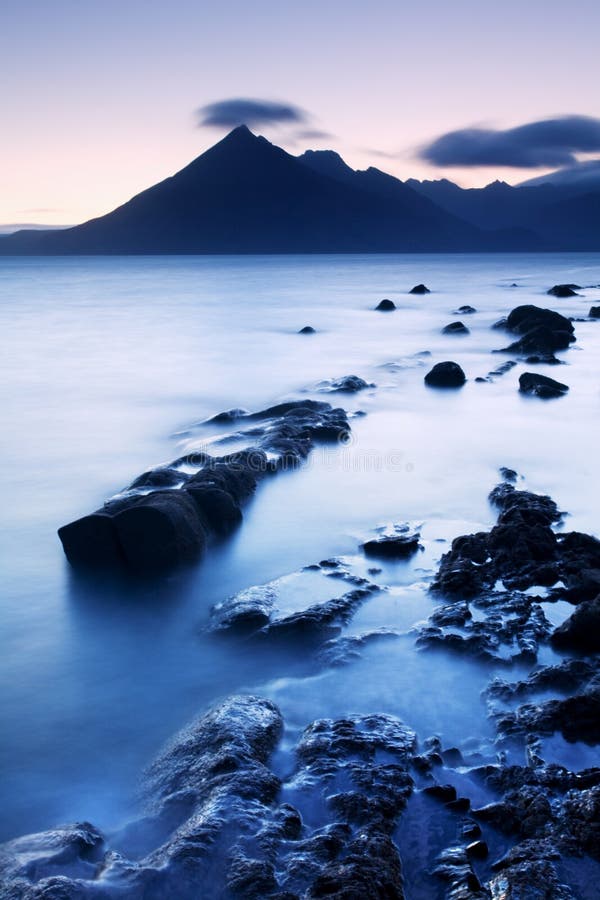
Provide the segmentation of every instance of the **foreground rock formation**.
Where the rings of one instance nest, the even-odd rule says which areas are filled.
[[[100,509],[60,528],[58,533],[69,562],[76,568],[122,571],[145,575],[167,570],[199,560],[210,540],[229,534],[242,521],[242,507],[265,476],[296,465],[306,458],[316,443],[343,440],[350,430],[345,411],[324,402],[303,400],[279,404],[257,413],[231,410],[214,417],[211,421],[218,424],[250,424],[236,433],[236,438],[247,443],[247,449],[223,456],[212,456],[205,452],[193,453],[145,473],[135,480],[126,491],[109,501]]]

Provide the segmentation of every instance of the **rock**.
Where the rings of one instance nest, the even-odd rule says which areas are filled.
[[[514,469],[507,467],[501,467],[499,470],[500,474],[505,482],[516,483],[518,479],[518,473]]]
[[[466,850],[467,856],[471,859],[485,859],[489,854],[489,849],[487,843],[481,840],[477,840],[467,845]]]
[[[578,605],[573,614],[554,631],[551,638],[553,645],[557,648],[583,653],[600,653],[600,595],[593,600],[584,601]]]
[[[318,645],[338,636],[340,632],[340,625],[349,621],[358,607],[372,594],[379,589],[377,585],[368,583],[363,587],[357,587],[341,596],[271,621],[257,633],[256,638],[271,643],[277,641],[286,643],[291,642],[297,645],[301,643],[303,646]]]
[[[422,548],[419,542],[420,537],[419,533],[414,533],[410,534],[399,534],[385,535],[368,541],[362,544],[362,548],[366,556],[392,559],[405,558],[413,554]]]
[[[250,634],[265,626],[270,620],[277,603],[278,595],[274,587],[267,585],[249,587],[219,604],[211,609],[211,619],[209,630],[216,632],[224,632],[236,634]]]
[[[505,321],[498,323],[498,327],[503,327],[520,338],[500,352],[513,352],[525,355],[534,354],[541,354],[542,358],[549,358],[555,351],[567,349],[575,339],[574,332],[574,327],[571,321],[555,311],[540,308],[533,305],[525,305],[514,308]]]
[[[523,393],[535,395],[543,399],[549,399],[564,396],[569,390],[568,386],[546,376],[528,372],[524,372],[519,378],[519,390]]]
[[[422,792],[445,804],[457,799],[456,789],[453,785],[447,784],[436,784],[425,787]]]
[[[430,293],[430,290],[423,284],[418,284],[412,288],[409,292],[411,294],[421,295]]]
[[[193,562],[201,556],[206,544],[206,532],[192,497],[183,491],[172,490],[168,491],[156,491],[143,497],[114,516],[113,524],[127,567],[133,572],[141,574],[151,573]]]
[[[396,306],[394,302],[388,299],[382,299],[375,308],[378,311],[392,311],[396,309]]]
[[[460,334],[464,335],[471,334],[469,330],[462,322],[458,321],[450,323],[443,328],[442,331],[443,334]]]
[[[297,465],[308,456],[316,443],[347,440],[350,429],[345,411],[323,402],[304,399],[279,404],[256,413],[233,409],[214,417],[210,422],[220,424],[242,421],[256,423],[236,437],[245,438],[250,445],[247,449],[216,458],[203,452],[188,454],[167,466],[151,470],[134,481],[128,492],[107,502],[102,509],[60,528],[58,533],[68,560],[75,568],[126,571],[139,575],[148,575],[168,570],[196,560],[202,555],[209,540],[230,534],[242,521],[242,506],[252,495],[261,479],[272,472]],[[200,468],[194,475],[182,473],[177,467],[184,464]],[[358,389],[356,376],[350,376],[345,389]],[[163,490],[163,485],[170,485],[173,489]]]
[[[560,284],[554,286],[547,291],[547,294],[559,298],[566,298],[574,296],[577,296],[577,291],[582,288],[576,284]]]
[[[456,314],[461,315],[468,315],[476,313],[477,309],[470,305],[463,305],[453,312]]]
[[[360,377],[355,375],[349,375],[329,383],[329,390],[336,392],[355,393],[365,389],[375,387],[374,383],[369,383]]]
[[[425,382],[428,386],[446,388],[455,388],[463,386],[466,381],[466,377],[462,369],[457,363],[450,361],[437,363],[425,377]]]
[[[301,334],[307,335],[314,334],[316,333],[316,329],[310,325],[306,325],[300,329],[298,333]]]
[[[589,314],[589,318],[596,319],[600,319],[600,306],[592,306],[590,309]]]

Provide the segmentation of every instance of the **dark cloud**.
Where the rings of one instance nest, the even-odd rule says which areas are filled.
[[[298,132],[294,137],[298,140],[335,140],[336,136],[329,132],[315,128],[315,129],[308,128]]]
[[[544,184],[552,184],[569,187],[579,190],[600,190],[600,159],[593,159],[579,162],[573,165],[561,168],[553,172],[522,182],[520,186],[538,186]]]
[[[501,130],[477,128],[459,130],[442,135],[419,152],[422,159],[439,166],[499,166],[520,168],[562,167],[577,163],[576,153],[600,151],[600,119],[583,116],[571,115],[534,122],[511,129]]]
[[[265,100],[248,98],[232,98],[205,105],[197,111],[199,127],[219,127],[231,128],[244,124],[250,127],[269,125],[294,124],[303,124],[307,119],[306,113],[299,108],[290,104]]]

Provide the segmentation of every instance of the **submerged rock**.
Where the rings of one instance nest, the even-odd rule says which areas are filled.
[[[375,308],[375,310],[380,311],[392,311],[396,309],[395,303],[389,299],[386,298],[381,300]]]
[[[350,428],[345,411],[324,402],[301,400],[279,404],[256,413],[233,409],[214,417],[211,422],[219,424],[239,422],[259,423],[235,436],[250,443],[248,449],[220,457],[212,457],[204,452],[191,454],[174,461],[170,466],[152,470],[135,481],[126,493],[111,500],[102,509],[60,528],[58,534],[69,562],[76,568],[128,571],[138,575],[153,574],[193,562],[201,557],[209,540],[229,534],[242,521],[242,506],[254,492],[260,480],[268,474],[282,468],[293,467],[306,458],[316,443],[346,439]],[[194,475],[179,469],[184,464],[200,467]],[[161,489],[165,483],[173,485],[171,489]]]
[[[462,369],[457,363],[450,361],[437,363],[424,378],[426,384],[433,387],[452,388],[462,387],[466,381],[466,377]]]
[[[546,376],[540,374],[525,372],[519,378],[519,390],[523,393],[534,395],[544,399],[549,399],[564,396],[569,390],[568,386]]]
[[[409,292],[411,294],[421,295],[430,293],[430,289],[428,289],[425,285],[421,283],[413,287]]]
[[[547,294],[559,298],[565,298],[577,296],[577,291],[581,289],[581,286],[576,284],[560,284],[554,286],[547,291]]]
[[[469,329],[462,322],[458,321],[456,322],[452,322],[446,325],[442,330],[442,334],[460,334],[465,335],[470,334]]]
[[[459,307],[459,308],[453,312],[458,315],[468,315],[476,313],[477,309],[472,306],[467,304]]]
[[[306,325],[300,329],[298,333],[301,334],[307,335],[314,334],[316,333],[316,329],[310,325]]]
[[[590,309],[589,314],[589,318],[594,319],[600,319],[600,306],[592,306]]]

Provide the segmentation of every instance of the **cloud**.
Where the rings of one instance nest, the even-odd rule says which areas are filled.
[[[600,151],[600,119],[577,115],[572,115],[532,122],[515,128],[502,130],[478,128],[463,129],[444,134],[422,149],[419,154],[422,159],[439,166],[460,166],[464,167],[495,166],[521,168],[564,167],[578,162],[575,154]]]
[[[298,140],[337,140],[336,135],[326,131],[315,128],[308,128],[298,132],[294,137]]]
[[[307,121],[307,114],[299,108],[290,104],[253,98],[232,98],[211,103],[200,108],[197,112],[199,127],[208,127],[231,128],[244,124],[250,127],[269,125],[301,124]]]

